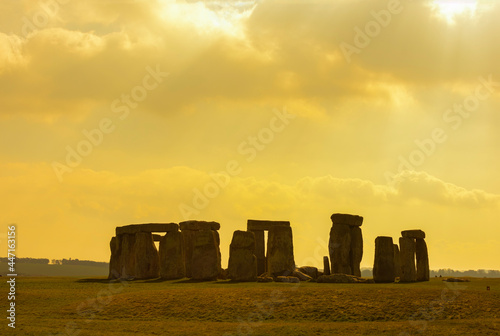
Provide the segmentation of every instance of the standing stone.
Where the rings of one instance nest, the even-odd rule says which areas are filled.
[[[195,280],[216,280],[221,271],[221,264],[219,244],[217,242],[216,231],[211,230],[203,230],[195,231],[194,244],[191,261],[191,278]]]
[[[352,275],[360,277],[361,275],[360,264],[362,259],[363,253],[363,241],[361,228],[358,226],[350,226],[351,245],[350,246],[350,266]]]
[[[399,237],[400,253],[401,271],[400,282],[412,282],[416,281],[415,256],[415,241],[413,238]]]
[[[192,274],[191,269],[192,257],[193,253],[194,243],[195,236],[197,231],[191,230],[182,230],[181,233],[183,238],[184,248],[184,253],[185,271],[185,275],[187,278],[191,278]]]
[[[228,265],[228,278],[237,281],[257,281],[257,259],[254,254],[255,248],[255,234],[252,232],[238,230],[234,232],[230,247],[230,253]]]
[[[134,236],[136,236],[135,247],[135,274],[134,274],[137,279],[148,279],[155,278],[159,277],[159,255],[152,236],[151,232],[139,232]]]
[[[160,261],[160,277],[167,280],[174,279],[180,279],[185,277],[184,242],[182,233],[178,231],[172,231],[163,236],[160,241],[159,251]]]
[[[380,283],[394,282],[395,277],[394,264],[394,249],[392,237],[379,236],[375,240],[375,257],[373,271],[373,278],[375,282]]]
[[[112,237],[111,241],[110,242],[110,247],[111,253],[109,265],[109,272],[108,279],[119,279],[120,277],[121,268],[120,263],[121,259],[120,255],[121,247],[121,239],[120,241],[119,236],[117,237]]]
[[[397,244],[394,244],[394,266],[395,272],[394,270],[395,276],[396,277],[401,277],[401,270],[400,253],[399,248]]]
[[[135,246],[136,238],[135,234],[121,234],[121,241],[120,266],[121,268],[120,277],[123,278],[135,277]]]
[[[323,259],[324,265],[323,274],[326,275],[331,275],[330,264],[328,256],[324,256]]]
[[[275,226],[270,228],[268,233],[267,252],[267,264],[268,266],[267,271],[274,279],[278,276],[287,276],[292,274],[295,269],[295,264],[293,250],[293,240],[291,227],[281,226]]]
[[[266,272],[266,267],[265,244],[265,240],[264,231],[262,230],[250,230],[250,232],[253,232],[255,236],[255,249],[254,253],[256,257],[257,261],[257,274],[260,275]]]
[[[430,274],[429,265],[428,252],[426,243],[424,239],[416,238],[416,258],[417,262],[416,269],[416,274],[417,272],[416,279],[418,281],[429,281]]]
[[[346,224],[336,224],[334,223],[330,231],[329,250],[331,266],[331,273],[352,274],[350,258],[351,241],[350,226]]]

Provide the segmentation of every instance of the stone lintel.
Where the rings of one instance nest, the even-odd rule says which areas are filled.
[[[127,234],[134,234],[140,232],[163,232],[178,231],[179,227],[178,223],[148,223],[144,224],[134,224],[118,227],[116,227],[116,235]]]

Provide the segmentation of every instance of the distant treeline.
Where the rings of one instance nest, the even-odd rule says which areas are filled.
[[[447,277],[481,277],[496,278],[500,278],[500,270],[486,270],[482,269],[476,270],[470,270],[462,271],[450,269],[441,269],[437,270],[430,270],[430,277],[440,277],[438,276]]]
[[[107,267],[109,264],[106,262],[99,262],[87,260],[71,259],[72,258],[66,259],[64,258],[61,260],[52,259],[51,262],[46,258],[16,258],[15,261],[17,263],[43,264],[50,264],[49,263],[56,265],[75,265],[96,266],[100,266]],[[1,257],[0,262],[9,262],[8,257]]]
[[[439,269],[437,270],[430,270],[430,277],[476,277],[485,278],[483,277],[492,278],[500,278],[500,270],[486,270],[482,269],[476,270],[468,270],[464,271],[449,269]],[[372,268],[363,268],[361,271],[363,277],[372,277]]]

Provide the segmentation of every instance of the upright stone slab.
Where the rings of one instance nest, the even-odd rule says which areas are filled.
[[[330,231],[329,248],[330,259],[331,265],[331,272],[333,273],[352,274],[350,258],[351,242],[350,226],[347,224],[338,224],[334,223]]]
[[[350,226],[350,235],[351,239],[350,254],[350,262],[351,274],[355,276],[361,277],[360,262],[361,264],[363,253],[363,241],[361,228],[358,226]]]
[[[375,282],[380,283],[385,283],[394,282],[395,277],[394,264],[394,246],[393,242],[392,237],[379,236],[375,240],[375,254],[373,272],[373,278]]]
[[[191,268],[192,269],[191,263],[192,265],[192,258],[194,246],[194,242],[196,234],[197,231],[189,230],[182,230],[181,232],[183,239],[184,246],[185,274],[186,277],[191,278],[192,274]]]
[[[248,231],[254,233],[255,239],[255,248],[254,255],[256,256],[257,262],[257,273],[259,276],[266,272],[266,267],[265,244],[265,238],[264,231],[262,230],[252,230]]]
[[[194,245],[191,262],[191,278],[195,280],[206,280],[204,281],[216,280],[221,271],[221,267],[220,250],[217,241],[216,232],[212,230],[200,230],[195,232]]]
[[[182,233],[178,231],[172,231],[174,232],[169,232],[161,238],[159,247],[160,265],[160,277],[167,280],[176,279],[180,279],[185,277],[184,242]]]
[[[279,276],[287,276],[292,274],[295,269],[295,264],[293,250],[293,240],[291,227],[283,226],[272,226],[268,232],[267,253],[267,264],[268,266],[267,271],[272,278],[277,278]]]
[[[228,278],[237,281],[257,281],[257,259],[254,253],[255,249],[255,233],[248,231],[238,231],[240,230],[234,232],[230,247],[230,252],[228,266]]]
[[[328,256],[324,256],[323,259],[324,266],[323,273],[325,275],[330,275],[331,273],[330,266],[330,262]]]
[[[120,267],[121,267],[120,277],[124,278],[135,277],[135,245],[136,239],[135,234],[120,234],[121,240]]]
[[[134,276],[138,279],[148,279],[155,278],[159,277],[159,256],[158,251],[156,247],[151,233],[147,232],[137,232],[135,240],[135,272]]]
[[[426,243],[424,239],[416,238],[416,259],[417,263],[416,268],[416,281],[429,281],[430,274],[428,252]]]
[[[121,274],[121,264],[120,266],[121,258],[120,254],[121,250],[121,241],[120,236],[116,237],[112,237],[112,238],[110,242],[110,247],[111,253],[109,265],[109,272],[108,279],[119,279]]]
[[[401,237],[399,239],[400,251],[401,271],[400,282],[412,282],[416,281],[415,256],[415,241],[413,238]]]
[[[395,277],[401,277],[401,270],[400,253],[399,248],[397,244],[394,244],[394,269]]]

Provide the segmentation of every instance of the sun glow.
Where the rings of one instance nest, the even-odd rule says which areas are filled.
[[[474,15],[478,7],[477,0],[435,0],[433,5],[439,12],[441,16],[445,18],[448,22],[453,23],[456,16],[465,13],[469,13],[471,16]]]

